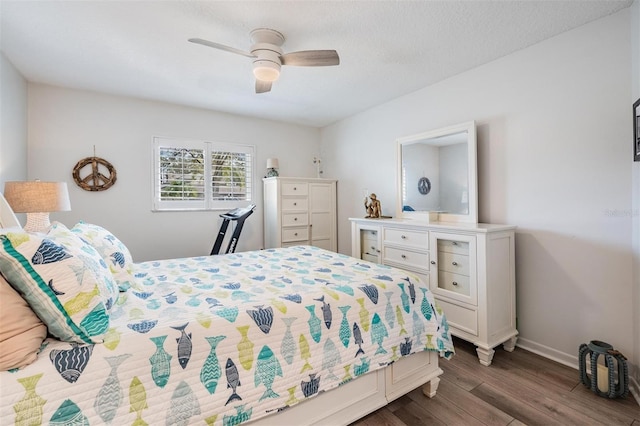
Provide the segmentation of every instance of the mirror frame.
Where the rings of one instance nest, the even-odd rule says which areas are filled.
[[[397,179],[396,183],[397,195],[397,199],[396,210],[398,218],[421,220],[426,222],[435,221],[430,213],[426,211],[419,211],[409,212],[403,211],[402,188],[402,146],[408,145],[429,139],[465,132],[468,134],[467,141],[468,171],[468,192],[469,208],[467,214],[455,214],[439,213],[436,220],[442,222],[459,222],[478,223],[478,208],[477,169],[477,138],[475,121],[467,122],[396,139],[397,147]]]

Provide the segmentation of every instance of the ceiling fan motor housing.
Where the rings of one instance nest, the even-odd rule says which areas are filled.
[[[279,78],[281,66],[281,62],[280,57],[283,53],[281,46],[285,40],[284,36],[279,32],[271,29],[262,28],[251,31],[251,39],[253,43],[250,52],[257,57],[253,62],[253,71],[254,75],[258,80],[271,82],[275,81]]]
[[[263,81],[276,81],[279,77],[281,66],[281,62],[280,57],[283,52],[278,46],[264,43],[253,44],[251,48],[251,53],[257,57],[253,62],[253,71],[256,78]]]
[[[266,28],[258,28],[251,31],[250,35],[252,43],[257,44],[266,44],[278,46],[282,46],[285,40],[285,38],[283,34],[275,30]]]

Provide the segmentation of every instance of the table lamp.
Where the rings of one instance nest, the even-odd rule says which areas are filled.
[[[11,182],[5,182],[4,196],[14,212],[27,214],[27,222],[23,229],[28,232],[46,232],[50,225],[49,212],[70,211],[70,204],[67,186],[66,182],[44,182],[37,180],[35,181]]]
[[[267,161],[267,173],[266,177],[276,177],[279,175],[278,170],[279,166],[279,162],[277,158],[268,158]]]

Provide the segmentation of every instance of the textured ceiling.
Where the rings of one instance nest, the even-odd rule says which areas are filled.
[[[6,56],[28,81],[143,98],[314,126],[326,125],[407,93],[414,91],[630,6],[633,0],[509,1],[91,1],[18,1],[0,0],[0,47]],[[188,37],[202,38],[245,50],[250,48],[249,32],[258,27],[274,28],[285,35],[284,51],[335,49],[340,53],[341,63],[338,67],[285,67],[270,93],[255,95],[251,59],[187,42]]]

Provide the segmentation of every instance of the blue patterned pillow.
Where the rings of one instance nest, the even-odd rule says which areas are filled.
[[[109,325],[109,313],[117,298],[118,288],[106,264],[93,247],[83,241],[61,224],[53,224],[48,234],[28,233],[24,231],[0,231],[0,270],[12,287],[20,293],[38,316],[47,326],[50,334],[63,341],[82,343],[101,343]]]
[[[100,226],[79,221],[71,230],[94,247],[108,265],[121,291],[126,291],[134,284],[133,265],[133,259],[127,247],[116,237],[111,232]]]

